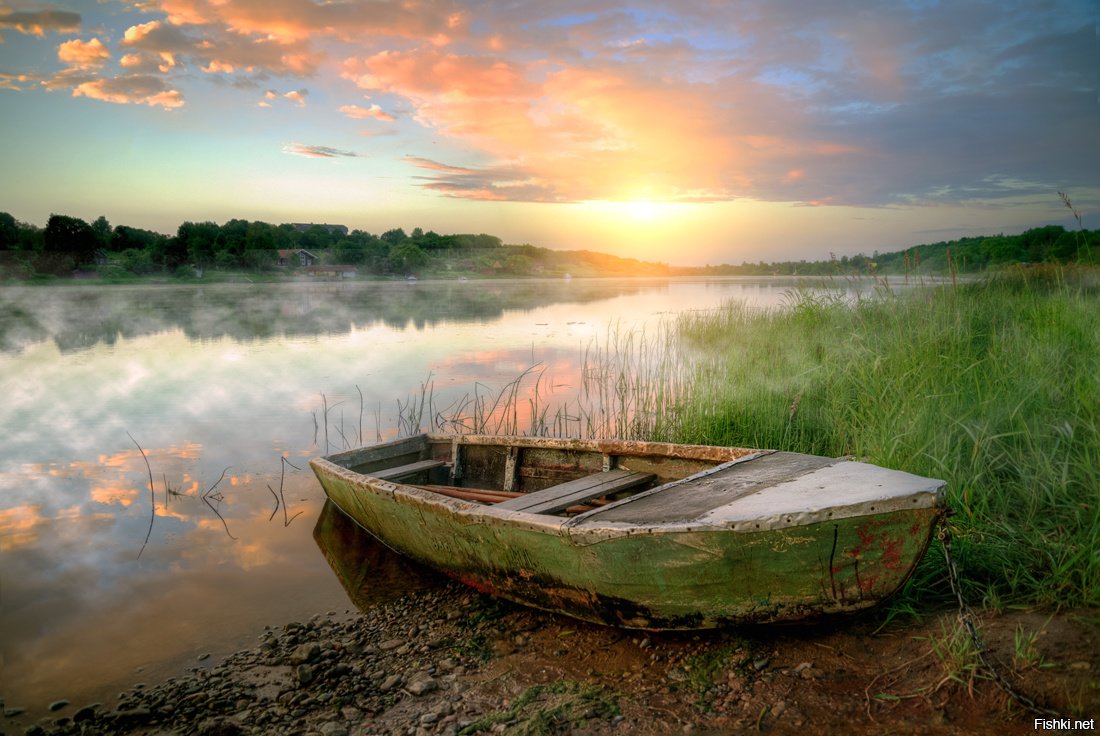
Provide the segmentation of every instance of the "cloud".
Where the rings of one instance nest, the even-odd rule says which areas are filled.
[[[42,76],[34,74],[12,74],[0,72],[0,89],[4,89],[12,91],[23,91],[42,83]]]
[[[29,11],[16,11],[9,8],[0,7],[0,29],[13,29],[24,34],[43,37],[46,31],[62,33],[79,31],[81,24],[81,14],[69,11],[54,9],[48,9]]]
[[[428,39],[438,44],[464,32],[470,12],[453,0],[405,0],[401,2],[312,2],[308,0],[236,0],[232,3],[221,0],[147,0],[140,5],[147,12],[163,11],[172,25],[198,25],[223,27],[238,35],[268,38],[281,43],[299,42],[320,37],[334,37],[344,41],[359,43],[374,37],[396,37],[412,39]]]
[[[281,75],[308,76],[314,73],[322,55],[311,50],[306,42],[283,42],[270,37],[256,37],[242,36],[226,28],[176,25],[160,20],[154,20],[146,23],[131,26],[125,30],[120,46],[163,60],[167,68],[175,67],[182,59],[191,60],[205,72],[243,75]]]
[[[364,119],[371,118],[386,122],[393,122],[396,117],[386,112],[377,104],[371,104],[369,108],[365,108],[357,105],[345,105],[340,107],[339,111],[349,118],[358,119]]]
[[[283,152],[288,154],[312,158],[358,157],[356,153],[325,146],[308,145],[300,143],[290,143],[283,146]]]
[[[566,201],[545,182],[540,180],[533,171],[517,167],[498,166],[481,169],[453,166],[418,156],[406,156],[404,160],[419,168],[434,172],[430,175],[414,177],[422,182],[421,187],[448,197],[486,201],[533,201],[543,202]]]
[[[414,105],[416,121],[438,132],[474,145],[490,157],[486,180],[448,174],[431,178],[422,186],[457,197],[560,201],[637,198],[698,201],[747,195],[749,183],[739,169],[753,147],[738,137],[738,123],[711,104],[717,93],[711,86],[673,83],[629,67],[544,69],[541,64],[523,65],[422,49],[419,53],[383,52],[362,60],[346,60],[343,74],[366,90],[401,95]],[[785,166],[779,177],[795,167]]]
[[[0,81],[6,89],[69,88],[99,99],[178,102],[180,82],[246,89],[242,105],[305,105],[307,83],[316,100],[342,99],[350,82],[372,100],[315,112],[383,122],[432,158],[411,157],[419,186],[445,196],[556,202],[594,199],[700,201],[739,199],[876,206],[1011,198],[1024,189],[996,182],[1025,182],[1033,193],[1044,187],[1094,186],[1100,158],[1095,146],[1096,75],[1095,2],[1059,0],[1010,8],[984,0],[871,4],[854,14],[848,0],[821,0],[812,4],[755,0],[723,4],[706,0],[542,3],[489,0],[129,0],[145,22],[104,31],[91,41],[68,41],[57,52],[68,69],[11,69]],[[0,27],[34,35],[79,30],[80,15],[59,10],[16,11],[0,10]],[[135,78],[161,79],[159,93],[129,96],[120,91]],[[120,77],[100,79],[114,62]]]
[[[110,58],[110,52],[97,37],[87,42],[76,39],[61,43],[58,49],[58,59],[72,68],[94,68],[103,66]]]
[[[98,79],[81,82],[73,87],[72,96],[82,96],[116,104],[139,104],[160,107],[167,110],[182,107],[185,103],[180,92],[169,87],[163,78],[145,74],[130,74],[107,79]]]

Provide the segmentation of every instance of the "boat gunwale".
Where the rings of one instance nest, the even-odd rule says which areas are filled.
[[[570,518],[505,509],[447,496],[409,484],[384,480],[363,472],[355,471],[330,459],[358,451],[353,450],[311,460],[314,469],[337,474],[357,486],[400,502],[443,510],[464,524],[507,524],[528,530],[568,537],[576,544],[584,546],[625,537],[707,532],[724,533],[759,533],[807,526],[822,522],[932,508],[945,510],[945,481],[925,478],[929,487],[904,495],[826,507],[815,511],[795,512],[731,522],[720,520],[702,521],[698,518],[687,521],[650,524],[598,521],[599,513],[705,477],[734,465],[774,453],[770,450],[747,451],[743,448],[723,448],[711,446],[612,440],[563,440],[556,438],[520,437],[493,435],[437,435],[426,433],[372,447],[393,447],[405,442],[414,446],[418,441],[452,443],[457,439],[473,438],[472,444],[581,450],[599,452],[609,448],[619,449],[614,455],[651,455],[659,453],[642,451],[645,447],[658,448],[663,457],[691,457],[695,450],[730,450],[744,453],[734,459]],[[685,448],[687,453],[675,453],[675,448]],[[854,462],[838,458],[837,463]],[[892,472],[906,472],[880,468]]]

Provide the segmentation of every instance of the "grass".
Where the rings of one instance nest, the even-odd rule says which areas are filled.
[[[503,733],[515,736],[547,736],[554,733],[571,732],[591,719],[604,720],[614,717],[620,712],[614,695],[601,686],[589,685],[570,680],[562,680],[530,687],[516,697],[507,709],[489,714],[458,731],[463,736],[491,730],[498,724],[504,724]]]
[[[582,355],[582,384],[569,403],[553,405],[538,370],[531,370],[491,398],[484,387],[443,412],[433,408],[431,395],[420,397],[415,426],[428,416],[436,430],[602,437],[768,448],[837,457],[845,456],[948,481],[955,553],[970,601],[993,607],[1016,603],[1064,607],[1100,606],[1100,319],[1100,269],[1037,266],[1013,268],[981,281],[893,290],[881,286],[875,296],[852,300],[842,289],[793,292],[784,308],[763,310],[732,302],[716,312],[687,314],[647,335],[612,327]],[[931,599],[946,600],[948,593],[940,554],[927,554],[906,591],[892,603],[894,614],[919,613]],[[534,384],[519,391],[522,379]]]
[[[1034,268],[1005,273],[988,281],[887,293],[849,305],[838,299],[805,294],[795,295],[789,309],[758,313],[733,304],[721,313],[683,319],[679,331],[691,345],[706,346],[697,362],[695,397],[682,416],[678,441],[755,446],[833,456],[853,455],[871,462],[949,481],[949,502],[955,509],[955,552],[977,599],[1067,606],[1100,605],[1100,323],[1095,318],[1100,301],[1095,271]],[[921,596],[942,579],[938,557],[930,554],[909,595]]]

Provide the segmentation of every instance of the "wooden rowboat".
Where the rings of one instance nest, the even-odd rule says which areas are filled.
[[[763,450],[626,441],[427,434],[314,459],[310,462],[326,493],[343,512],[392,549],[485,591],[525,604],[595,622],[642,629],[701,629],[747,622],[781,621],[868,608],[898,590],[912,573],[944,511],[944,482],[858,462]]]

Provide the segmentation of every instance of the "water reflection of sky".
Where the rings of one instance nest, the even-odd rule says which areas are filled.
[[[763,305],[781,304],[787,286],[736,281],[574,283],[501,283],[198,287],[57,288],[5,289],[0,295],[0,425],[6,433],[0,452],[0,550],[3,559],[0,637],[5,661],[4,703],[39,708],[52,699],[104,699],[129,684],[193,661],[200,652],[228,652],[250,642],[261,627],[351,605],[309,536],[324,499],[305,462],[311,456],[365,440],[393,431],[398,403],[432,380],[439,407],[471,391],[475,381],[496,388],[538,363],[547,387],[574,389],[582,347],[617,323],[625,329],[686,310],[713,308],[732,297]],[[156,516],[151,532],[150,470],[155,492]]]

